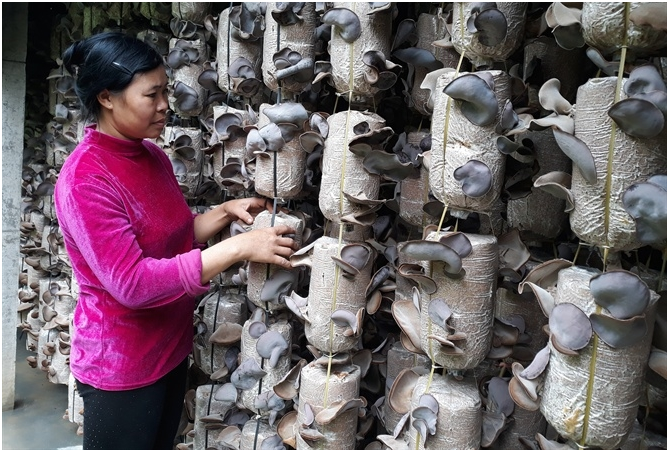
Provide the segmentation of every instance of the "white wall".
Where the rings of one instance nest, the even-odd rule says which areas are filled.
[[[20,258],[20,230],[21,176],[24,142],[24,129],[26,78],[27,21],[28,11],[27,3],[6,3],[2,5],[2,190],[2,381],[2,411],[14,409],[16,354],[19,262]]]

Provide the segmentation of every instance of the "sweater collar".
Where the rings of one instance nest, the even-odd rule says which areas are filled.
[[[145,152],[144,140],[127,140],[114,137],[98,131],[96,124],[92,124],[85,127],[85,132],[84,141],[97,145],[119,154],[135,154]]]

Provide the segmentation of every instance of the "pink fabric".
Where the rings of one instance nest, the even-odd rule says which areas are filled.
[[[195,242],[193,215],[184,199],[173,173],[169,159],[161,149],[149,141],[127,141],[108,136],[88,127],[84,138],[62,167],[55,189],[56,214],[80,292],[75,310],[70,366],[75,378],[102,390],[122,390],[133,389],[153,383],[177,366],[192,350],[195,297],[206,292],[209,285],[200,285],[202,245]]]

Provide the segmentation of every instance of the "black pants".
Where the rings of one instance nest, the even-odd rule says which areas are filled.
[[[148,449],[169,450],[173,449],[183,407],[187,381],[187,359],[172,371],[152,385],[132,390],[120,391],[103,391],[77,381],[77,389],[84,402],[83,448],[115,450],[122,449]]]

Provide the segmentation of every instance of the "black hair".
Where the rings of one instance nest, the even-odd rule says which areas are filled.
[[[148,44],[134,37],[118,32],[103,32],[78,41],[69,46],[63,54],[63,66],[75,79],[75,92],[81,104],[82,117],[87,120],[96,120],[100,112],[100,105],[97,99],[97,95],[106,89],[114,93],[123,91],[131,82],[135,74],[148,72],[164,64],[164,60],[158,52]]]

